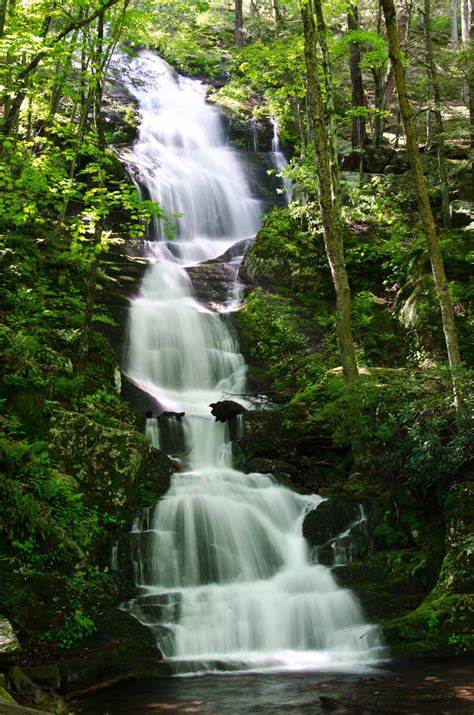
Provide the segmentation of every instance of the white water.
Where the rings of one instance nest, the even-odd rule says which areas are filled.
[[[177,662],[178,672],[192,672],[217,666],[224,668],[274,667],[291,669],[341,667],[374,661],[382,652],[377,628],[367,624],[352,592],[338,587],[329,569],[311,562],[300,530],[304,514],[322,500],[316,496],[302,496],[280,486],[271,475],[241,473],[232,468],[231,446],[227,439],[227,426],[214,421],[208,404],[245,391],[246,366],[224,317],[205,308],[195,297],[185,267],[218,256],[238,241],[255,236],[260,224],[260,205],[252,198],[237,154],[225,143],[217,110],[206,103],[201,83],[174,75],[168,65],[151,53],[143,53],[121,69],[129,87],[138,100],[142,117],[139,139],[124,158],[139,182],[164,209],[178,214],[176,239],[163,241],[163,225],[155,224],[157,241],[146,249],[152,261],[130,310],[127,377],[156,400],[158,409],[186,412],[184,419],[170,423],[171,437],[184,443],[187,471],[174,474],[168,494],[134,523],[138,583],[142,594],[127,606],[136,616],[155,630],[159,644],[166,657]],[[162,442],[157,420],[149,419],[146,433],[157,447]]]
[[[285,196],[286,202],[288,205],[290,203],[292,195],[292,185],[290,180],[283,173],[288,166],[288,162],[284,154],[281,150],[280,144],[278,120],[272,116],[271,120],[273,128],[272,147],[272,156],[274,165],[282,179],[283,187],[283,192]]]

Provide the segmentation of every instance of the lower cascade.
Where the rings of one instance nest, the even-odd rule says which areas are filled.
[[[385,656],[378,627],[367,623],[352,591],[339,587],[329,568],[311,561],[301,528],[304,515],[322,501],[322,497],[300,495],[279,484],[271,475],[243,473],[234,469],[228,423],[214,421],[209,405],[229,398],[245,404],[246,367],[226,314],[239,292],[236,286],[218,311],[197,300],[186,268],[215,259],[230,250],[234,264],[243,257],[240,248],[258,232],[262,207],[251,194],[242,163],[227,142],[218,110],[206,103],[202,83],[176,75],[164,61],[148,51],[130,60],[122,58],[121,72],[139,104],[142,118],[139,138],[123,158],[136,182],[172,216],[177,230],[172,240],[166,240],[160,221],[155,221],[153,240],[145,243],[150,265],[130,309],[126,377],[155,402],[158,412],[178,413],[167,420],[165,448],[162,420],[147,418],[147,434],[152,443],[181,458],[185,470],[173,474],[170,489],[154,508],[137,518],[132,533],[139,596],[123,606],[154,630],[159,648],[179,673],[241,668],[336,669],[374,662]]]

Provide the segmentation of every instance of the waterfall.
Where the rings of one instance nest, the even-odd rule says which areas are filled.
[[[251,194],[238,154],[226,143],[218,110],[206,103],[202,83],[176,75],[164,61],[148,51],[134,58],[122,62],[121,73],[140,106],[141,122],[138,140],[122,157],[148,194],[174,217],[176,236],[169,241],[162,220],[154,225],[155,242],[148,242],[147,255],[151,262],[130,308],[125,372],[128,378],[156,401],[157,411],[184,412],[167,431],[167,436],[184,455],[185,471],[174,473],[167,495],[135,521],[132,533],[139,595],[125,606],[156,633],[157,642],[165,657],[175,664],[176,672],[193,672],[216,668],[327,668],[374,661],[384,653],[377,628],[366,622],[354,594],[338,586],[328,567],[311,563],[301,527],[305,513],[320,503],[321,497],[299,495],[280,485],[270,474],[245,474],[233,468],[227,424],[214,421],[209,405],[230,395],[241,402],[246,383],[246,365],[225,317],[204,306],[195,296],[186,268],[217,257],[254,237],[260,226],[261,207]],[[147,419],[147,435],[155,446],[166,446],[158,418]]]
[[[271,117],[271,121],[273,129],[272,146],[272,157],[274,165],[280,175],[289,166],[285,156],[280,147],[279,128],[278,120],[274,117]],[[290,204],[292,193],[292,185],[290,180],[282,174],[283,191],[287,204]]]

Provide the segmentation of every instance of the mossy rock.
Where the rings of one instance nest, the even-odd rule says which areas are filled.
[[[413,611],[401,617],[386,620],[382,625],[385,638],[392,651],[393,655],[407,657],[415,657],[465,654],[474,652],[474,594],[454,594],[437,597],[429,597]]]
[[[298,469],[293,465],[284,460],[276,459],[272,459],[261,457],[254,457],[246,462],[245,467],[249,473],[254,473],[270,474],[285,485],[298,477]]]
[[[44,691],[21,669],[17,665],[8,672],[8,681],[10,689],[14,694],[17,701],[21,703],[35,708],[39,708],[43,711],[60,715],[69,715],[69,709],[63,699],[54,693]]]
[[[96,633],[90,638],[83,642],[76,652],[60,661],[59,668],[61,673],[62,691],[69,695],[85,691],[96,686],[138,677],[148,678],[170,675],[170,665],[162,660],[162,656],[157,646],[152,630],[138,621],[133,615],[121,610],[115,609],[105,614],[98,622]]]
[[[368,617],[374,621],[379,621],[400,616],[417,607],[423,600],[427,592],[426,586],[420,575],[413,572],[414,567],[420,562],[422,557],[411,550],[397,550],[399,551],[380,552],[372,556],[334,568],[334,574],[340,585],[354,590],[360,601]]]
[[[309,289],[314,293],[315,286],[321,284],[329,295],[331,288],[329,272],[318,272],[318,267],[327,266],[322,236],[308,231],[292,217],[287,207],[276,207],[267,214],[255,242],[245,255],[239,273],[245,283],[261,286],[265,288],[291,292],[292,295],[299,295]]]
[[[453,485],[446,499],[445,506],[446,534],[446,554],[442,564],[436,589],[437,594],[452,593],[459,594],[463,593],[470,594],[474,593],[474,482],[464,482]]]
[[[176,465],[165,455],[151,446],[144,436],[127,423],[111,418],[99,422],[96,417],[83,413],[61,410],[55,414],[51,430],[52,445],[66,473],[72,475],[83,492],[85,502],[98,508],[99,513],[115,513],[117,517],[128,521],[135,510],[151,505],[168,490],[170,475],[176,470]]]
[[[4,687],[0,686],[0,705],[5,704],[13,704],[13,705],[17,704],[15,700],[10,694]]]

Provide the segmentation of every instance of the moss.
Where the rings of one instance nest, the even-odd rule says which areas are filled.
[[[452,655],[468,653],[474,651],[474,596],[470,594],[455,594],[428,598],[416,609],[404,616],[387,620],[382,624],[385,637],[394,655],[414,657],[436,655]]]
[[[10,704],[14,705],[17,704],[14,698],[1,686],[0,687],[0,704],[4,703],[5,704]]]
[[[341,585],[353,589],[359,598],[367,615],[371,620],[378,621],[399,616],[416,607],[421,603],[427,591],[426,585],[420,573],[413,573],[414,568],[423,561],[423,555],[412,550],[400,550],[380,552],[363,560],[357,561],[335,569],[335,576]]]
[[[58,410],[53,419],[51,430],[51,442],[64,471],[74,477],[84,495],[85,503],[96,506],[103,522],[106,515],[112,515],[116,521],[125,524],[135,510],[151,504],[167,490],[171,473],[175,470],[175,464],[159,451],[152,448],[146,438],[129,423],[113,418],[102,419],[96,414]]]

